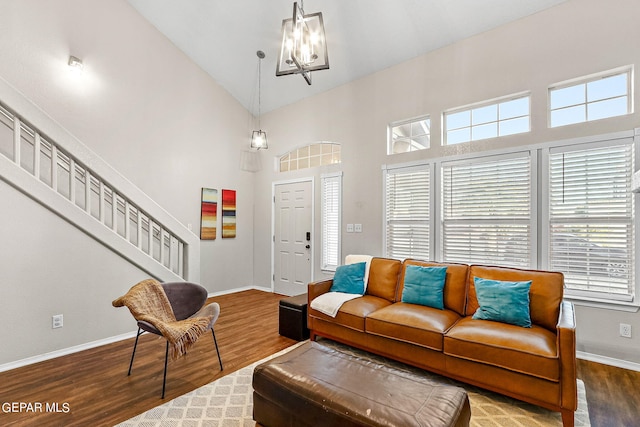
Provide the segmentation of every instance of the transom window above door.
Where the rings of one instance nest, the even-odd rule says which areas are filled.
[[[327,142],[319,142],[295,149],[281,156],[279,160],[279,172],[284,172],[328,165],[332,164],[341,163],[341,148],[340,144]]]

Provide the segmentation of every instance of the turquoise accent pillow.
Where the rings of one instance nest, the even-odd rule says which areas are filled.
[[[364,281],[366,262],[362,262],[346,265],[338,266],[335,273],[330,291],[333,292],[339,292],[363,295],[365,290]]]
[[[427,306],[443,310],[444,308],[444,296],[443,292],[445,283],[446,273],[447,267],[428,267],[413,265],[407,265],[404,278],[404,285],[401,300],[403,302]]]
[[[530,301],[529,292],[532,281],[517,282],[509,281],[501,281],[486,279],[475,277],[474,281],[477,299],[480,306],[473,316],[473,319],[491,320],[511,324],[528,328],[532,326],[530,315]]]

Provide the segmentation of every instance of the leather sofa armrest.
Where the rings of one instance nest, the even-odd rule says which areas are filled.
[[[560,360],[561,368],[562,400],[561,407],[575,411],[578,401],[576,380],[577,376],[576,359],[576,326],[575,311],[573,303],[569,301],[562,301],[560,308],[560,312],[557,327],[557,340],[558,356]]]
[[[311,301],[320,295],[329,292],[334,279],[321,280],[323,281],[312,282],[308,284],[308,302],[310,306]]]

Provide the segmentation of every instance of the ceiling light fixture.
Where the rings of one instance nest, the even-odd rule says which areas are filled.
[[[284,19],[282,23],[282,43],[277,65],[276,76],[292,74],[302,74],[308,84],[311,85],[311,71],[329,69],[328,57],[322,13],[305,14],[302,0],[293,4],[293,17],[289,19]]]
[[[74,56],[70,56],[68,61],[68,65],[72,71],[79,73],[81,73],[82,72],[84,67],[82,62],[83,61],[78,58]]]
[[[267,138],[266,132],[262,130],[260,125],[261,107],[261,62],[265,57],[265,53],[259,49],[256,53],[258,60],[258,126],[259,130],[254,130],[252,133],[251,144],[251,148],[254,148],[258,150],[262,148],[268,149]]]

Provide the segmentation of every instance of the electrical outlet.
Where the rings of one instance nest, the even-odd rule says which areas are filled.
[[[622,323],[619,325],[620,329],[620,335],[621,337],[630,338],[632,337],[632,328],[630,324],[624,324]]]
[[[58,328],[62,328],[63,326],[63,315],[61,314],[57,314],[59,315],[53,315],[52,318],[52,327],[53,329]]]

